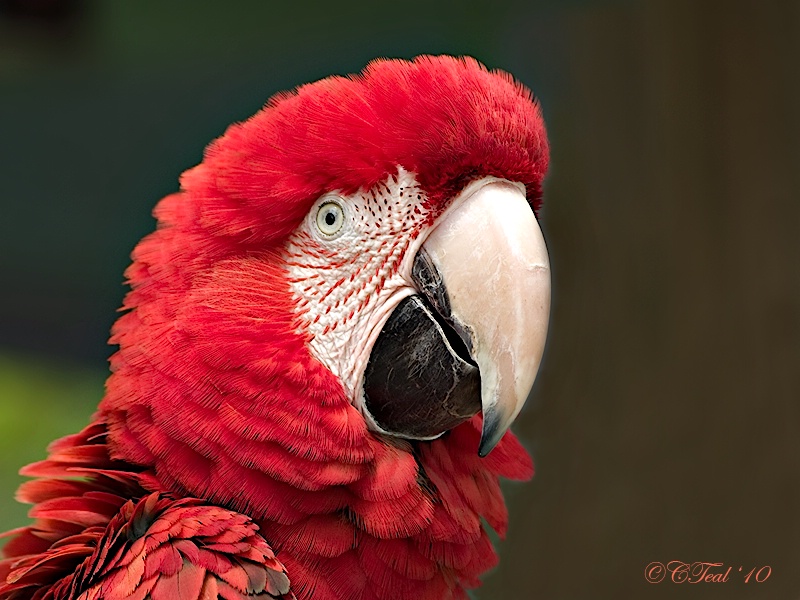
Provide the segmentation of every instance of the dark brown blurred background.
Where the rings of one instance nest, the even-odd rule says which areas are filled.
[[[502,564],[475,596],[482,599],[727,598],[800,599],[800,34],[800,2],[727,0],[466,2],[341,3],[280,5],[255,1],[230,2],[214,10],[198,3],[0,0],[0,526],[23,524],[25,508],[10,504],[20,465],[43,456],[45,442],[81,427],[102,394],[107,333],[124,290],[119,284],[133,244],[154,225],[148,213],[160,197],[176,189],[178,173],[200,161],[203,146],[233,121],[248,117],[275,91],[331,74],[358,71],[370,58],[428,53],[468,54],[513,73],[541,97],[554,154],[542,219],[554,271],[554,305],[546,360],[532,399],[515,428],[534,455],[538,473],[531,484],[507,486],[512,517],[509,538],[501,547]],[[673,560],[722,562],[734,568],[726,584],[648,584],[643,576],[648,562]],[[767,565],[773,570],[766,583],[742,582],[746,571]]]

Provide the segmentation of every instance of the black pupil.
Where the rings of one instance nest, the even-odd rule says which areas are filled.
[[[329,226],[330,226],[334,225],[336,221],[336,217],[335,213],[331,210],[330,210],[324,215],[325,223]]]

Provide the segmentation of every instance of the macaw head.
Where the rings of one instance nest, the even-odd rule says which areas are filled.
[[[549,262],[536,218],[549,151],[540,110],[529,91],[502,72],[490,72],[471,58],[421,57],[412,61],[378,60],[357,76],[328,78],[275,97],[255,117],[233,126],[208,148],[203,162],[183,175],[181,191],[162,200],[155,212],[160,227],[137,246],[127,275],[132,288],[111,340],[119,345],[101,412],[109,425],[111,448],[118,457],[145,466],[147,476],[173,489],[231,504],[260,518],[292,556],[309,550],[293,547],[285,528],[297,527],[313,516],[347,513],[347,525],[376,539],[422,536],[438,519],[462,521],[471,510],[468,530],[480,529],[480,516],[504,529],[504,511],[497,507],[496,477],[464,501],[470,511],[455,509],[457,493],[443,488],[476,486],[476,473],[523,475],[530,469],[510,434],[498,445],[530,392],[542,355],[549,312]],[[440,531],[436,540],[456,542]],[[348,553],[351,535],[339,551]]]

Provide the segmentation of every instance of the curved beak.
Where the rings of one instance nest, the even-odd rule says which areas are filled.
[[[480,374],[480,389],[483,425],[479,454],[485,457],[500,440],[520,411],[532,387],[542,358],[548,325],[550,302],[550,270],[547,250],[540,228],[520,186],[504,180],[487,179],[474,192],[469,190],[448,209],[424,243],[421,251],[441,278],[438,295],[421,291],[436,304],[450,304],[436,312],[450,312],[444,316],[463,340]]]

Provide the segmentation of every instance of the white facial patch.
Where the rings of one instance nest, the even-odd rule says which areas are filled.
[[[312,354],[341,380],[353,405],[364,413],[363,375],[373,345],[388,317],[403,298],[416,293],[410,278],[413,259],[421,244],[420,235],[428,215],[424,207],[425,195],[420,189],[413,174],[400,167],[398,173],[372,189],[345,196],[334,192],[323,195],[314,205],[304,221],[289,239],[286,261],[290,283],[297,301],[297,311],[311,337],[310,346]]]

